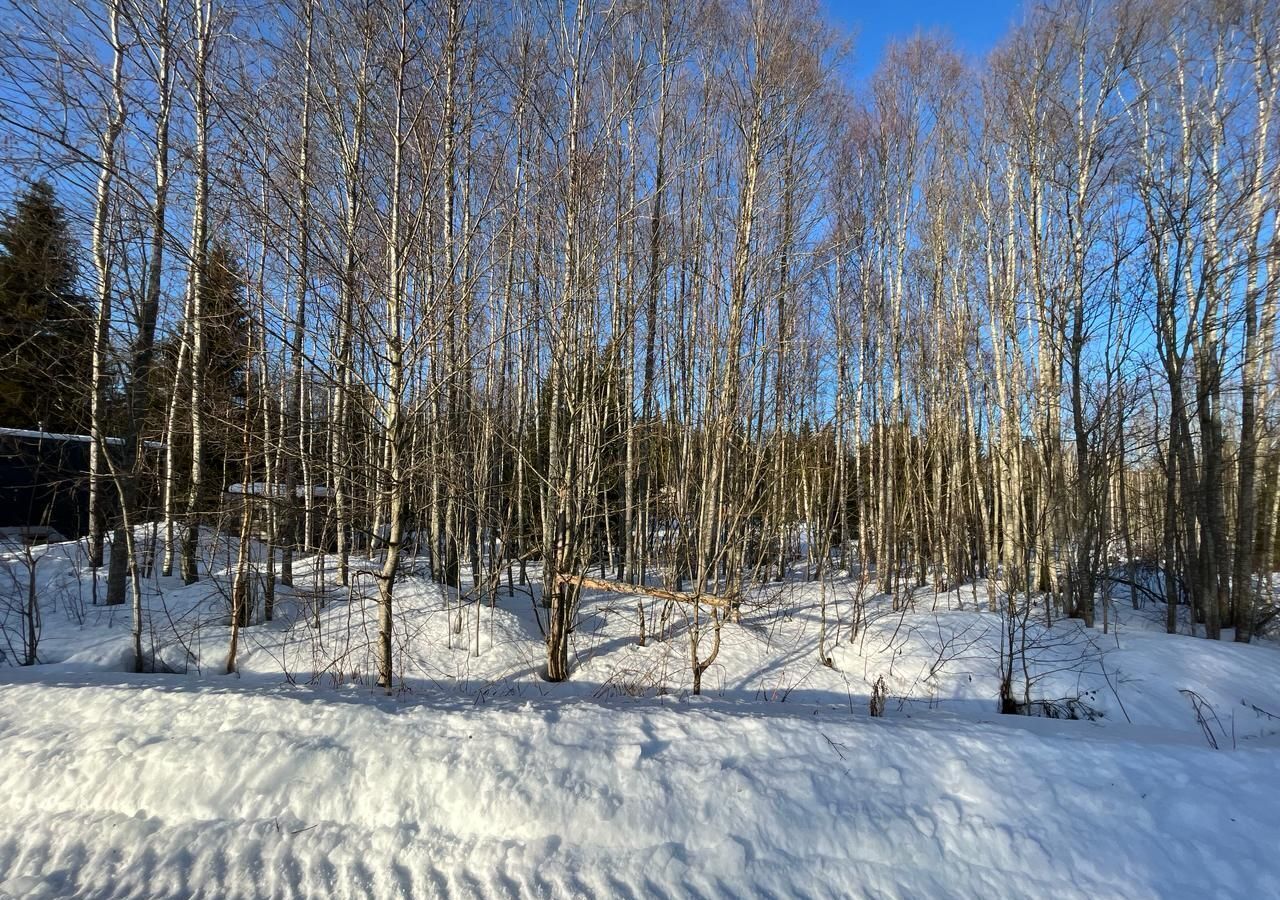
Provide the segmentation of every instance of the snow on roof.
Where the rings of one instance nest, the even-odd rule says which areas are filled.
[[[286,496],[288,490],[287,485],[256,482],[249,485],[247,492],[245,485],[241,483],[234,483],[227,488],[227,493],[240,494],[245,493],[278,497]],[[311,497],[328,497],[330,493],[328,486],[316,485],[311,488]],[[295,486],[295,495],[300,498],[306,496],[307,489],[305,485]]]
[[[0,428],[0,436],[15,437],[23,439],[87,443],[92,441],[92,435],[44,432],[37,430],[10,428]],[[124,439],[117,437],[104,437],[103,442],[112,445],[124,445]],[[161,442],[155,441],[144,441],[144,446],[149,449],[163,449],[165,445]]]
[[[0,436],[7,436],[39,440],[85,442],[89,442],[93,439],[90,435],[53,433],[34,430],[10,428],[0,428]],[[105,438],[106,443],[118,444],[124,442],[119,438]]]

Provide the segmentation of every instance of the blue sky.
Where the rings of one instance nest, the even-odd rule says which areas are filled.
[[[918,30],[942,29],[953,36],[960,50],[973,57],[980,57],[995,45],[1012,23],[1018,19],[1023,4],[1018,0],[878,0],[823,0],[823,4],[832,18],[857,33],[851,69],[856,76],[863,79],[876,68],[885,45],[891,40],[909,37]]]

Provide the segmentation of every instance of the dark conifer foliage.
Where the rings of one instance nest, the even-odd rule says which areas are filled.
[[[80,247],[71,234],[66,215],[48,181],[33,182],[0,222],[0,426],[61,432],[80,432],[88,427],[88,366],[92,335],[92,307],[80,291]]]

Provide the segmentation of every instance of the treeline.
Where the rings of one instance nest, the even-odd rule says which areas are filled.
[[[58,179],[86,237],[91,310],[88,430],[126,437],[123,467],[95,455],[94,558],[115,528],[107,600],[121,603],[146,566],[132,536],[140,478],[162,483],[165,570],[197,580],[198,528],[223,521],[233,480],[272,502],[239,501],[234,621],[247,626],[261,615],[248,590],[254,535],[271,544],[266,581],[291,583],[294,552],[326,547],[347,582],[352,554],[375,555],[381,607],[379,680],[391,687],[394,592],[406,553],[477,603],[534,561],[547,603],[547,677],[563,680],[580,578],[597,569],[611,579],[684,591],[693,601],[694,668],[699,626],[718,630],[748,582],[781,578],[801,553],[813,578],[843,567],[893,593],[911,583],[997,577],[1010,594],[1046,593],[1049,612],[1094,620],[1099,591],[1143,562],[1160,567],[1171,630],[1185,601],[1208,636],[1248,640],[1264,611],[1257,578],[1277,567],[1278,467],[1276,312],[1280,281],[1277,91],[1280,15],[1269,0],[1057,2],[1034,8],[981,64],[965,60],[943,36],[892,44],[867,84],[851,82],[848,43],[811,3],[648,0],[631,3],[301,0],[263,6],[231,0],[40,0],[10,13],[0,60],[0,146],[20,170]],[[162,472],[147,472],[141,440],[164,443]]]

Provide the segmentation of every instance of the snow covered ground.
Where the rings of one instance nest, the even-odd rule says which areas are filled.
[[[41,548],[35,574],[44,617],[39,666],[0,668],[0,897],[663,897],[1280,897],[1274,854],[1279,833],[1280,651],[1269,641],[1245,646],[1161,633],[1162,609],[1114,605],[1110,634],[1069,621],[1028,629],[1030,695],[1093,715],[1078,721],[997,715],[1002,617],[988,611],[988,584],[937,594],[925,588],[904,603],[868,596],[865,623],[852,630],[856,581],[837,579],[826,587],[828,668],[817,655],[824,587],[799,580],[760,591],[739,624],[724,625],[722,651],[694,698],[682,616],[646,599],[647,646],[639,647],[635,596],[590,594],[574,637],[572,679],[557,686],[542,681],[538,607],[520,588],[489,606],[458,606],[424,578],[409,577],[399,591],[396,664],[405,681],[390,699],[369,685],[375,625],[371,579],[359,576],[355,595],[335,588],[331,567],[304,560],[294,593],[281,596],[278,620],[243,632],[238,676],[223,676],[228,640],[224,545],[206,549],[215,576],[186,588],[175,578],[148,581],[147,645],[175,674],[129,675],[129,610],[98,607],[79,544]],[[25,596],[27,568],[10,554],[0,593]],[[888,695],[884,718],[868,715],[871,687],[882,679]]]

